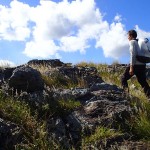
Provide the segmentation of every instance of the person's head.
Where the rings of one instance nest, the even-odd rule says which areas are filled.
[[[129,30],[128,33],[128,39],[129,41],[137,38],[137,32],[134,30]]]

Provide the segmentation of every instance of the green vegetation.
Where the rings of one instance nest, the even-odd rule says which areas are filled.
[[[150,129],[149,131],[150,127],[150,103],[147,101],[146,100],[144,96],[143,102],[141,99],[137,101],[134,105],[134,107],[136,107],[138,111],[137,110],[137,114],[130,124],[131,124],[132,130],[134,134],[135,135],[140,138],[143,139],[147,139],[145,140],[150,141]],[[140,98],[142,97],[140,96],[139,96]]]
[[[133,129],[136,135],[140,137],[141,138],[143,138],[149,141],[150,141],[150,119],[148,115],[144,112],[142,114],[141,112],[136,120],[135,118],[135,123],[133,125]]]
[[[101,126],[97,127],[94,133],[89,136],[86,136],[83,141],[84,141],[85,145],[87,142],[88,144],[91,143],[98,141],[102,139],[104,139],[110,137],[114,137],[122,134],[120,133],[122,132],[115,131],[111,129],[104,127]]]
[[[24,143],[16,145],[16,149],[25,149],[30,150],[28,149],[34,150],[38,150],[36,149],[43,150],[51,150],[56,148],[60,146],[53,141],[52,140],[50,145],[50,143],[48,143],[47,135],[46,126],[45,120],[46,121],[44,117],[49,117],[47,114],[51,115],[55,113],[55,114],[59,115],[63,115],[80,106],[81,105],[80,102],[72,100],[59,100],[57,104],[55,101],[55,105],[51,106],[52,105],[47,104],[42,107],[42,112],[39,112],[37,111],[34,116],[31,112],[31,108],[24,102],[22,102],[11,97],[5,97],[1,92],[0,95],[0,116],[5,119],[17,124],[21,129],[23,131],[24,139]],[[44,118],[42,119],[38,120],[38,113],[40,113],[40,116]],[[42,114],[43,112],[43,116],[41,116]]]
[[[45,116],[50,116],[54,115],[55,116],[59,116],[63,117],[69,114],[70,112],[79,107],[81,107],[81,103],[78,101],[76,101],[72,99],[68,99],[64,100],[65,99],[59,99],[61,100],[56,100],[58,101],[54,100],[50,101],[50,103],[44,106],[43,110],[41,111],[45,110],[43,114],[42,118],[45,118]]]
[[[71,100],[59,100],[59,104],[62,109],[65,110],[69,110],[67,111],[71,110],[75,110],[73,109],[77,108],[81,106],[81,103],[78,101],[73,100],[69,99]]]
[[[1,92],[0,95],[0,113],[3,118],[17,124],[21,129],[23,131],[24,139],[24,143],[20,144],[21,145],[16,145],[16,149],[20,148],[29,149],[35,150],[39,148],[39,149],[48,150],[49,145],[47,141],[47,135],[45,125],[45,123],[41,121],[40,122],[36,120],[36,116],[31,115],[30,109],[28,105],[26,103],[16,100],[11,97],[5,97]]]

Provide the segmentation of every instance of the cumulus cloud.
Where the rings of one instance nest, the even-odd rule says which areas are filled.
[[[88,0],[78,1],[78,0],[70,2],[66,0],[63,1],[58,3],[51,1],[40,1],[40,5],[36,7],[31,9],[30,14],[30,20],[35,23],[35,25],[32,32],[33,38],[33,40],[26,43],[26,47],[24,52],[27,56],[32,57],[39,57],[39,55],[44,58],[50,56],[55,56],[56,52],[58,56],[59,51],[70,52],[81,51],[79,52],[84,53],[86,52],[86,48],[90,48],[89,40],[92,39],[97,38],[103,29],[109,25],[105,22],[107,21],[102,21],[102,15],[99,11],[95,6],[95,4],[94,0]],[[48,43],[44,45],[43,47],[43,43]],[[49,41],[51,41],[52,45],[51,45]],[[40,46],[40,50],[38,50],[39,48]],[[41,16],[43,17],[38,17]],[[35,52],[37,51],[38,53]]]
[[[118,23],[112,23],[107,30],[106,30],[102,33],[100,38],[97,42],[96,47],[101,47],[103,49],[104,53],[105,56],[107,57],[111,57],[117,59],[119,59],[120,56],[122,56],[127,53],[128,49],[127,33],[126,32],[124,28],[123,23],[122,25],[119,21]]]
[[[3,68],[8,67],[15,67],[16,65],[12,62],[8,60],[0,60],[0,67],[5,67]]]
[[[0,39],[4,39],[6,40],[13,41],[11,40],[23,41],[30,36],[30,32],[31,32],[28,26],[29,16],[30,7],[26,4],[23,4],[23,3],[16,0],[15,0],[10,3],[10,7],[8,7],[0,5]]]
[[[43,58],[47,58],[49,56],[57,56],[58,54],[57,55],[57,50],[59,49],[52,40],[44,40],[46,41],[40,40],[42,41],[34,41],[28,42],[26,43],[26,47],[23,53],[27,55],[29,57],[35,58],[38,57]]]
[[[95,47],[103,50],[105,57],[111,57],[117,59],[127,53],[128,49],[127,32],[126,34],[125,26],[121,23],[122,19],[120,14],[118,14],[114,17],[114,21],[110,24],[105,20],[104,21],[103,15],[97,7],[94,0],[76,0],[72,1],[64,0],[60,2],[56,2],[51,0],[41,0],[38,6],[32,7],[24,3],[17,0],[12,0],[9,6],[4,6],[0,5],[0,40],[6,40],[25,41],[25,48],[23,52],[27,57],[34,58],[39,57],[44,58],[57,57],[55,58],[61,57],[59,54],[60,51],[68,52],[72,52],[79,51],[82,53],[86,53],[86,49],[92,46],[90,42],[91,40],[95,40]],[[150,34],[141,30],[137,25],[136,27],[137,31],[139,32],[139,36],[149,36]]]
[[[135,28],[138,34],[138,38],[150,38],[150,32],[143,31],[143,30],[138,27],[138,25],[136,25]]]
[[[121,22],[122,20],[122,18],[120,14],[117,14],[114,19],[114,21],[116,21]]]
[[[104,29],[108,28],[108,23],[104,21],[104,22],[99,23],[101,22],[99,22],[94,24],[87,24],[83,26],[83,27],[79,29],[78,34],[77,32],[76,36],[68,36],[62,37],[60,41],[61,43],[61,49],[66,52],[70,52],[79,50],[81,53],[85,53],[86,48],[89,48],[91,46],[89,42],[90,39],[93,39],[98,40],[99,39],[101,34]]]

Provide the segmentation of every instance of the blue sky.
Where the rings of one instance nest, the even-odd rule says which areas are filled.
[[[127,31],[131,29],[136,29],[139,38],[147,37],[150,38],[149,13],[149,9],[150,1],[148,0],[101,0],[60,0],[13,0],[1,0],[0,3],[0,63],[7,62],[18,65],[25,63],[32,59],[55,59],[57,58],[64,62],[77,63],[82,61],[111,64],[115,61],[122,63],[129,63],[129,54],[127,36]]]

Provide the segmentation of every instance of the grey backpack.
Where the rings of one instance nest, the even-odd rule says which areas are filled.
[[[144,38],[146,39],[138,39],[138,43],[140,50],[137,55],[136,57],[138,61],[145,63],[150,63],[150,43],[148,38]]]

